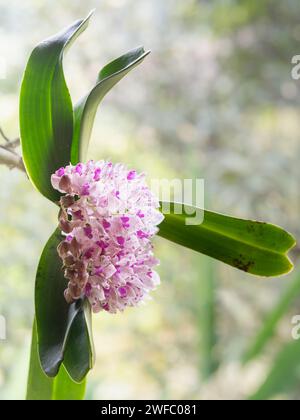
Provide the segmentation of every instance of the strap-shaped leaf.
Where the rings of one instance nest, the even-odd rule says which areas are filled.
[[[59,200],[59,193],[52,188],[50,180],[51,174],[60,167],[64,166],[70,162],[71,149],[73,133],[73,109],[70,95],[65,80],[63,69],[63,56],[66,49],[88,25],[90,15],[84,20],[79,20],[63,31],[39,44],[33,51],[29,59],[25,72],[22,84],[20,98],[20,124],[23,158],[27,172],[34,185],[44,196],[53,201]]]
[[[75,107],[74,113],[75,117],[74,133],[71,160],[74,165],[75,164],[85,159],[85,155],[87,150],[97,109],[101,101],[104,97],[122,78],[143,61],[150,51],[145,52],[145,51],[142,47],[133,50],[120,57],[108,64],[100,71],[98,80],[95,86]]]
[[[68,338],[73,322],[82,311],[83,307],[83,301],[78,301],[70,305],[66,303],[64,296],[64,291],[66,284],[62,269],[62,263],[57,252],[57,247],[61,240],[61,235],[59,229],[57,229],[47,243],[44,249],[39,263],[36,280],[35,297],[35,303],[38,339],[38,345],[41,364],[43,369],[48,376],[53,377],[57,375],[60,366],[64,358]],[[90,339],[86,340],[86,328],[80,329],[76,329],[78,335],[77,342],[74,340],[68,344],[68,352],[88,352],[87,359],[92,353],[92,347],[90,348]],[[82,346],[74,349],[72,346],[73,341],[77,345],[86,341]]]
[[[174,202],[170,204],[170,214],[165,214],[165,219],[160,226],[160,230],[159,235],[167,239],[186,247],[202,253],[249,273],[262,276],[275,276],[287,273],[294,267],[286,253],[295,245],[295,240],[291,235],[281,228],[272,224],[249,220],[240,219],[204,210],[204,220],[202,224],[196,225],[186,225],[186,218],[198,209],[186,206],[182,214],[175,214]],[[165,202],[162,208],[168,208]]]
[[[64,366],[73,380],[78,383],[81,383],[92,368],[95,362],[93,338],[92,338],[91,315],[91,309],[89,304],[86,300],[78,313],[73,323],[68,338],[64,358]]]

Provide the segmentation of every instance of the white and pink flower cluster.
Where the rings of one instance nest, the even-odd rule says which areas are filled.
[[[86,164],[80,163],[75,166],[71,165],[59,169],[50,177],[54,188],[64,194],[60,200],[59,225],[65,238],[58,246],[58,252],[63,262],[65,278],[69,280],[65,295],[66,300],[71,303],[84,296],[88,298],[95,313],[103,310],[113,313],[124,310],[127,306],[134,306],[145,299],[148,295],[159,283],[159,276],[153,269],[159,262],[154,256],[151,240],[158,230],[157,226],[162,222],[163,216],[158,209],[159,203],[147,186],[144,175],[128,169],[123,165],[104,161],[90,161]]]

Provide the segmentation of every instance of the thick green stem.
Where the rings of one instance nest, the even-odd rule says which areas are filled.
[[[44,373],[41,368],[39,359],[38,355],[37,342],[37,338],[36,323],[34,319],[32,334],[32,338],[30,358],[29,372],[28,379],[26,400],[52,400],[52,395],[53,379],[48,378]]]
[[[37,337],[36,322],[34,321],[32,333],[32,339],[29,370],[26,399],[29,400],[83,400],[84,398],[86,386],[86,380],[79,384],[76,383],[71,380],[64,366],[62,366],[59,373],[56,378],[52,379],[45,375],[41,367],[38,354]]]

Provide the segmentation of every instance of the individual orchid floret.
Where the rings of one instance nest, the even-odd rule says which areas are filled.
[[[70,303],[84,296],[88,298],[94,312],[103,310],[113,313],[124,310],[127,306],[134,306],[145,300],[149,294],[159,283],[160,279],[154,268],[160,263],[153,255],[152,239],[158,231],[158,225],[163,221],[163,216],[159,210],[159,202],[147,186],[144,174],[139,174],[134,170],[128,170],[126,166],[105,161],[90,161],[86,164],[80,163],[75,166],[71,165],[57,170],[51,177],[52,186],[63,194],[60,199],[59,225],[65,239],[58,245],[58,253],[63,262],[64,274],[69,283],[65,291],[65,299]]]

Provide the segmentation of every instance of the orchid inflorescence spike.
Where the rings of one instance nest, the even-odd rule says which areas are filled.
[[[88,298],[94,313],[103,310],[113,313],[124,310],[127,306],[134,306],[148,298],[149,294],[159,283],[159,275],[152,269],[160,263],[153,255],[152,239],[164,217],[158,209],[159,203],[147,185],[144,174],[139,174],[134,170],[128,170],[126,166],[105,161],[96,162],[90,161],[86,164],[80,163],[75,166],[71,165],[58,169],[51,177],[52,186],[63,194],[60,201],[59,225],[64,236],[63,240],[58,247],[58,252],[63,262],[65,278],[69,281],[64,295],[69,304],[84,296]]]

